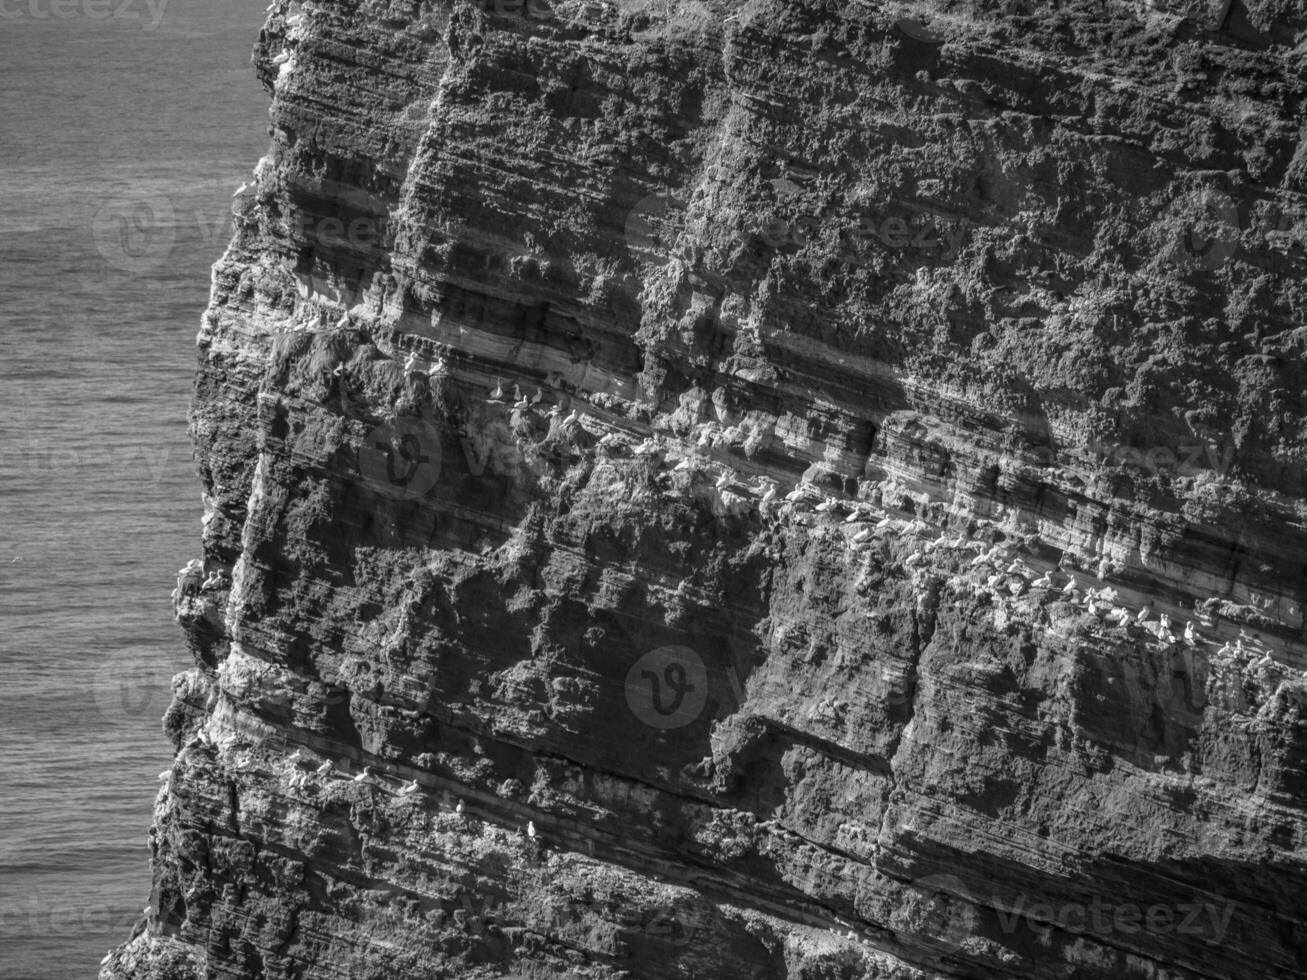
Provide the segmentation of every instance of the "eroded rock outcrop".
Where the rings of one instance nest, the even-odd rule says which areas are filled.
[[[255,59],[272,97],[272,138],[204,314],[192,428],[206,493],[203,582],[175,596],[196,667],[179,677],[166,724],[178,756],[155,806],[152,910],[145,931],[109,957],[102,978],[547,978],[1297,977],[1307,973],[1307,674],[1304,457],[1307,231],[1300,8],[1268,2],[954,3],[334,2],[271,10]]]

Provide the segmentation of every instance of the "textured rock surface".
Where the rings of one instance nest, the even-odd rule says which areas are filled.
[[[274,8],[255,55],[272,100],[273,143],[215,279],[202,329],[192,427],[206,493],[203,582],[180,582],[176,610],[195,658],[164,721],[178,756],[155,807],[152,910],[145,931],[110,956],[101,978],[556,978],[1294,977],[1307,974],[1306,450],[1307,173],[1301,7],[1275,3],[703,3],[693,2],[314,3],[297,20]]]

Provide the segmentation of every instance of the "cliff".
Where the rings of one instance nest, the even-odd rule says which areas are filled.
[[[302,10],[273,5],[254,56],[271,101],[271,147],[244,195],[201,328],[191,428],[206,496],[202,559],[179,577],[175,610],[193,657],[164,722],[177,758],[155,804],[151,906],[136,935],[101,966],[101,980],[164,978],[739,978],[1289,978],[1307,975],[1307,429],[1307,163],[1302,6],[1268,0],[854,2],[605,0],[316,1]]]

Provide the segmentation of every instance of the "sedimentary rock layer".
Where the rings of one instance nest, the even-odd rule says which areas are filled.
[[[271,143],[221,261],[201,331],[192,427],[205,495],[202,570],[181,575],[175,605],[196,665],[178,678],[165,726],[178,755],[155,807],[151,912],[101,978],[546,978],[1298,977],[1307,973],[1307,698],[1305,432],[1307,177],[1301,8],[1235,2],[791,2],[314,2],[301,11],[274,5],[254,55],[271,100]]]

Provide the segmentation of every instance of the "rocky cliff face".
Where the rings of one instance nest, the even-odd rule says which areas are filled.
[[[273,6],[255,56],[271,95],[272,146],[247,192],[202,325],[192,427],[206,495],[202,566],[183,573],[174,602],[196,665],[178,678],[165,726],[178,754],[155,807],[152,908],[134,938],[107,958],[101,978],[158,978],[1082,978],[1297,977],[1307,974],[1307,506],[1306,149],[1301,5],[1220,0],[849,3],[665,0],[316,1],[302,9]]]

